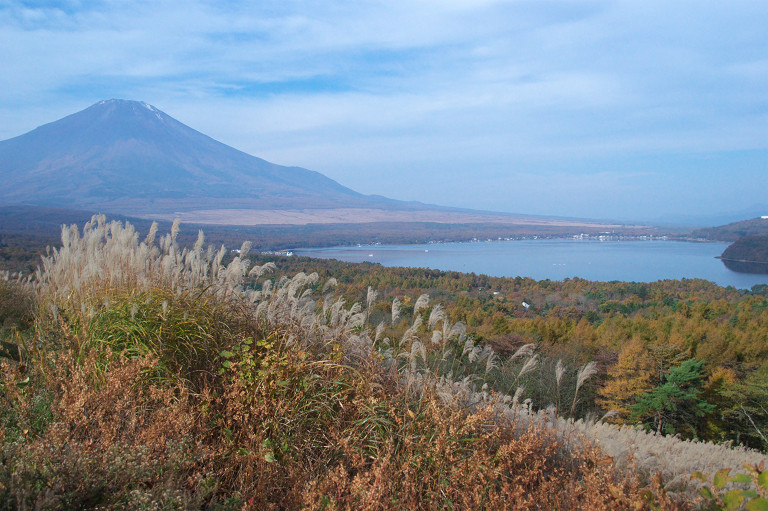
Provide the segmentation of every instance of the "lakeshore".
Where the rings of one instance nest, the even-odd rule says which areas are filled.
[[[292,252],[298,256],[336,259],[348,262],[369,262],[390,266],[423,267],[434,269],[476,273],[502,277],[529,277],[539,280],[561,280],[575,277],[598,281],[625,281],[648,282],[669,279],[705,279],[723,286],[733,286],[740,289],[750,289],[753,285],[768,284],[768,275],[740,273],[730,270],[717,258],[728,245],[728,243],[679,241],[647,237],[576,238],[560,239],[529,237],[525,239],[420,244],[414,245],[366,245],[311,249],[296,249]]]

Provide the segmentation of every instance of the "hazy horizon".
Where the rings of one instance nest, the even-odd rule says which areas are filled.
[[[9,139],[108,98],[134,99],[152,104],[185,124],[231,146],[274,163],[313,169],[359,192],[456,207],[537,215],[628,220],[711,223],[768,213],[768,34],[768,4],[757,2],[609,2],[447,1],[304,4],[296,2],[259,3],[172,2],[84,3],[10,1],[0,6],[5,66],[0,91],[0,140]]]

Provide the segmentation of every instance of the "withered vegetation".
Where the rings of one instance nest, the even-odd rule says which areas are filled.
[[[626,441],[654,442],[657,437],[604,424],[570,420],[579,389],[595,370],[589,364],[578,369],[572,401],[551,409],[534,412],[529,403],[482,388],[482,375],[497,367],[498,360],[492,349],[474,344],[461,324],[451,324],[442,309],[425,295],[415,302],[412,322],[402,335],[392,336],[401,320],[396,300],[386,321],[371,324],[376,292],[370,289],[365,303],[348,305],[334,293],[335,280],[320,281],[315,273],[269,281],[272,265],[250,266],[247,243],[230,263],[224,264],[226,250],[205,247],[202,231],[193,249],[181,249],[176,242],[179,226],[158,239],[156,225],[142,241],[132,226],[95,217],[81,232],[74,226],[63,229],[62,246],[49,252],[33,278],[0,278],[0,306],[4,321],[0,389],[0,509],[685,509],[696,505],[684,486],[664,489],[672,476],[643,466]],[[518,360],[517,377],[538,363],[531,347],[522,346],[509,360]],[[734,453],[734,460],[758,463],[753,452]]]

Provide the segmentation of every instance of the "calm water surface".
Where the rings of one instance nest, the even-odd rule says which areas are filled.
[[[709,280],[721,285],[747,289],[757,284],[768,284],[768,275],[746,274],[729,271],[717,257],[726,249],[728,243],[700,243],[668,241],[526,240],[412,245],[386,245],[295,250],[295,255],[336,259],[349,262],[373,262],[388,266],[420,267],[509,277],[522,276],[536,279],[562,280],[566,278],[578,277],[598,281],[626,281],[649,282],[666,279],[699,278]]]

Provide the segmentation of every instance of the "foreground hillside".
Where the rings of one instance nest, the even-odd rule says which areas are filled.
[[[499,392],[513,394],[519,386],[525,387],[522,395],[542,407],[558,401],[571,403],[573,396],[544,383],[555,373],[558,362],[570,369],[563,378],[573,379],[573,368],[595,361],[597,372],[583,387],[574,412],[578,417],[615,414],[607,420],[624,424],[643,424],[689,438],[742,443],[766,450],[763,432],[768,430],[768,395],[765,391],[768,372],[768,286],[758,285],[749,291],[726,288],[699,279],[670,280],[648,283],[618,282],[595,282],[577,278],[556,281],[510,278],[414,268],[389,268],[374,264],[357,264],[305,258],[260,255],[252,257],[261,263],[276,262],[279,274],[292,275],[298,272],[317,272],[325,278],[336,277],[339,291],[350,302],[365,300],[367,285],[379,290],[378,319],[385,317],[387,302],[397,298],[408,315],[421,294],[427,293],[440,304],[451,322],[462,322],[478,344],[492,346],[501,359],[527,344],[533,344],[540,359],[536,370],[518,379],[515,364],[502,364],[487,377]],[[709,405],[695,411],[690,400],[665,412],[662,420],[634,408],[642,395],[661,391],[672,369],[679,370],[683,364],[701,363],[695,372],[696,389]]]
[[[96,218],[83,231],[64,229],[61,247],[44,260],[33,281],[3,280],[0,289],[0,310],[3,314],[0,494],[0,508],[387,509],[676,509],[700,504],[690,472],[705,470],[707,504],[723,505],[736,499],[760,506],[765,492],[756,466],[765,460],[759,452],[656,436],[631,429],[575,419],[599,364],[556,365],[550,378],[536,367],[544,363],[534,343],[510,344],[506,355],[469,336],[463,324],[451,321],[451,313],[424,295],[383,304],[370,286],[356,305],[343,300],[344,279],[305,273],[277,278],[273,263],[251,266],[246,245],[234,259],[223,249],[205,248],[202,236],[190,250],[177,245],[178,225],[160,239],[154,227],[142,242],[132,227]],[[509,371],[515,385],[536,372],[540,383],[555,391],[553,401],[534,402],[521,386],[510,396],[493,390],[502,371]],[[732,489],[725,472],[712,479],[716,468],[743,469],[745,462],[751,468],[736,479],[745,487]]]

